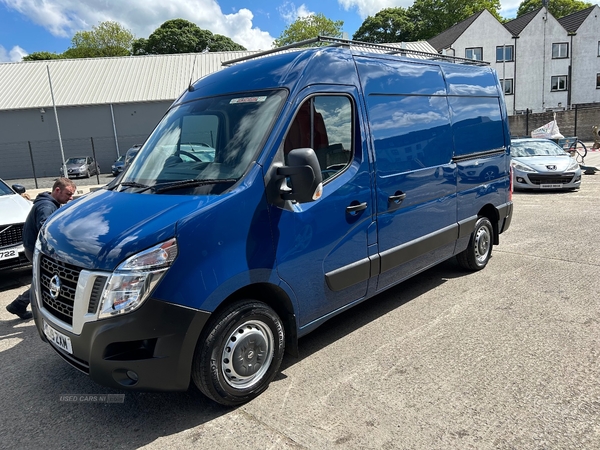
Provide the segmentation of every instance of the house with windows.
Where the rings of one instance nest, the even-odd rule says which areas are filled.
[[[561,111],[579,104],[600,102],[600,37],[599,6],[594,6],[557,20],[544,6],[502,25],[492,14],[485,10],[474,15],[432,38],[428,41],[439,53],[486,61],[497,71],[503,87],[509,114],[519,114],[528,110],[532,112]]]

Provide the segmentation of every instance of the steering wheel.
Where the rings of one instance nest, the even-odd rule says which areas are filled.
[[[197,162],[202,162],[202,160],[200,159],[195,155],[189,152],[185,151],[180,151],[179,154],[182,155],[188,156],[188,157]]]

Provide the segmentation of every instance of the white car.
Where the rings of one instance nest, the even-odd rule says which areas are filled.
[[[26,192],[23,186],[16,184],[10,187],[0,178],[0,270],[25,266],[30,264],[24,253],[23,240],[22,242],[23,226],[28,214],[32,207],[32,202],[20,195]]]

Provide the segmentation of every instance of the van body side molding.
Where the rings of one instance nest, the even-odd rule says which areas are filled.
[[[478,216],[473,216],[458,222],[459,229],[458,238],[463,238],[469,236],[474,231],[475,225],[478,219]]]
[[[325,277],[327,285],[332,291],[341,291],[351,286],[367,280],[371,277],[371,274],[377,275],[379,272],[379,255],[375,255],[360,260],[348,265],[329,272],[325,274]]]
[[[454,224],[418,239],[388,250],[380,254],[381,258],[381,273],[390,270],[431,251],[456,241],[458,236],[458,224]]]

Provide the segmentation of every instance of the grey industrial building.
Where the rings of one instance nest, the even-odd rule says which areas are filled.
[[[107,58],[39,61],[0,64],[0,179],[58,176],[63,152],[65,157],[95,155],[102,172],[108,172],[113,161],[132,145],[143,143],[170,105],[192,81],[222,68],[222,62],[254,53],[255,52],[224,52]]]

